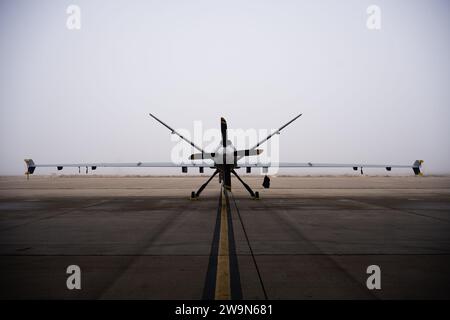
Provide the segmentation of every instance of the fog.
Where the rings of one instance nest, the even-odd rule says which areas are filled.
[[[170,132],[147,115],[151,112],[175,128],[194,131],[194,121],[200,121],[203,129],[220,129],[220,116],[226,117],[230,129],[273,130],[300,113],[304,115],[279,135],[279,160],[284,162],[371,163],[411,164],[417,159],[423,159],[426,174],[450,173],[450,89],[450,34],[450,1],[403,0],[391,1],[263,1],[259,0],[241,1],[99,1],[20,1],[0,1],[0,175],[24,174],[23,158],[32,158],[38,163],[170,161],[176,141],[172,141]],[[81,29],[68,29],[66,8],[73,3],[81,9]],[[381,9],[381,30],[371,30],[365,25],[370,15],[365,11],[373,3]],[[98,169],[96,173],[157,173],[161,171],[142,169]],[[37,169],[36,174],[57,171]],[[305,169],[288,171],[308,174]],[[315,168],[313,173],[326,172]]]

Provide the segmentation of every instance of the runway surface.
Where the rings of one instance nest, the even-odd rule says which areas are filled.
[[[22,298],[41,299],[229,299],[422,299],[450,298],[450,177],[274,177],[268,190],[261,188],[262,177],[244,177],[250,186],[260,192],[261,200],[252,200],[234,178],[232,193],[223,193],[216,178],[197,201],[189,201],[189,194],[208,178],[204,177],[158,177],[32,176],[28,182],[25,177],[0,177],[0,299]],[[78,265],[81,270],[81,290],[68,290],[66,268],[70,265]],[[381,272],[381,289],[368,290],[366,268],[371,265],[379,265]]]

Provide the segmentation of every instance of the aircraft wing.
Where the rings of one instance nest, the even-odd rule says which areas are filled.
[[[26,174],[33,174],[37,167],[52,167],[61,170],[65,167],[73,167],[84,168],[88,169],[95,170],[99,167],[124,167],[128,168],[147,167],[160,167],[158,168],[167,167],[171,168],[178,167],[186,168],[189,167],[197,167],[201,168],[206,167],[212,167],[215,165],[211,162],[199,161],[195,162],[183,163],[161,162],[141,162],[119,163],[75,163],[43,164],[37,164],[31,159],[25,159],[27,170]]]
[[[423,160],[417,160],[412,164],[408,165],[396,164],[366,164],[360,163],[344,164],[322,163],[291,163],[287,162],[273,163],[247,163],[243,162],[237,164],[241,167],[257,167],[266,168],[270,167],[291,168],[351,168],[356,171],[356,170],[366,168],[384,168],[388,171],[391,171],[392,168],[410,168],[414,171],[415,175],[422,174],[420,170],[423,162]]]

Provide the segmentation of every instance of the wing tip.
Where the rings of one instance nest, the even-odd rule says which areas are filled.
[[[27,167],[27,171],[24,173],[28,175],[29,174],[33,174],[35,170],[36,167],[34,161],[31,159],[24,159],[25,162]]]
[[[414,173],[416,176],[418,175],[422,176],[423,174],[420,169],[421,169],[422,165],[424,162],[424,160],[416,160],[413,164],[412,168],[414,172]]]

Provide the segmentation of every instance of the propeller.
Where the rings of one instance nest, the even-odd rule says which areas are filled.
[[[227,139],[227,124],[226,120],[222,117],[221,120],[221,128],[222,140],[222,144],[224,148],[226,147]]]
[[[223,170],[224,180],[224,186],[226,190],[231,190],[231,174],[230,167],[226,165],[225,165]],[[227,124],[226,120],[222,117],[221,120],[221,124],[222,144],[223,148],[226,148],[227,144]],[[225,153],[224,155],[224,164],[225,162]]]

